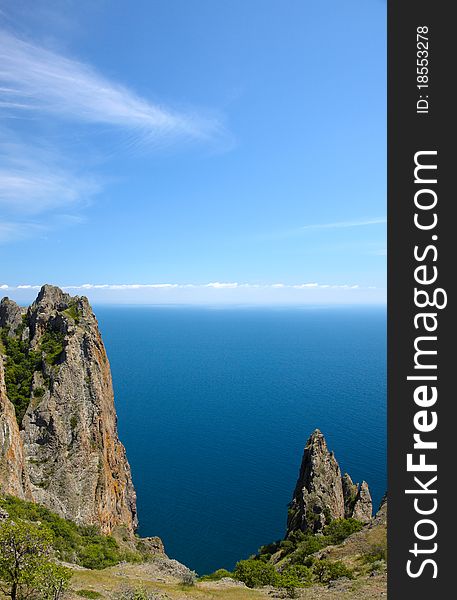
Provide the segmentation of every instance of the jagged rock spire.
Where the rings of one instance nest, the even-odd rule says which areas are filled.
[[[363,521],[368,521],[371,517],[372,509],[371,498],[367,483],[354,484],[348,474],[341,476],[340,468],[333,452],[329,451],[326,441],[322,433],[317,428],[311,435],[305,446],[298,479],[288,513],[287,534],[295,530],[309,531],[315,533],[320,531],[334,519],[353,517]]]

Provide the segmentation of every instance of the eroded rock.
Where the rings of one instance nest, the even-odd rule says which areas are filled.
[[[317,428],[309,438],[305,447],[301,464],[299,475],[292,500],[289,506],[287,529],[287,535],[296,530],[317,533],[333,520],[352,517],[365,522],[370,521],[372,514],[372,506],[371,497],[367,483],[355,484],[347,473],[342,477],[339,465],[333,453],[329,449],[322,433]]]
[[[109,533],[119,524],[132,531],[137,527],[136,496],[124,447],[119,440],[110,368],[95,316],[86,297],[72,297],[56,287],[45,285],[23,318],[23,311],[12,302],[4,299],[1,304],[0,323],[10,331],[20,328],[19,334],[29,351],[41,356],[41,363],[36,366],[31,381],[29,402],[19,426],[14,416],[14,408],[8,397],[4,376],[5,356],[0,361],[0,489],[20,497],[27,497],[78,523],[99,525],[103,533]]]

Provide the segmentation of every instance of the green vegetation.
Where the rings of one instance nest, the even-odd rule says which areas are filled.
[[[212,573],[208,575],[204,575],[199,578],[199,581],[218,581],[223,578],[226,577],[233,577],[233,574],[229,571],[225,569],[221,568],[223,569],[219,569]]]
[[[56,365],[59,361],[64,349],[64,340],[65,336],[62,332],[47,331],[43,334],[40,345],[39,350],[30,350],[29,345],[29,340],[23,340],[22,336],[26,325],[26,318],[24,314],[22,323],[16,330],[13,336],[9,335],[11,331],[6,327],[0,329],[0,336],[2,351],[6,356],[5,367],[5,380],[8,397],[15,408],[17,421],[20,425],[32,397],[39,399],[45,394],[45,388],[39,386],[32,390],[33,378],[35,372],[43,369],[42,357],[43,353],[47,364]],[[45,378],[45,384],[49,386],[49,378]]]
[[[159,597],[152,592],[142,587],[136,587],[134,588],[130,587],[125,588],[114,596],[116,600],[155,600]]]
[[[79,324],[81,316],[78,306],[76,302],[71,302],[68,307],[68,308],[63,311],[65,314],[74,320],[75,324]]]
[[[52,538],[52,545],[57,555],[62,561],[74,563],[90,569],[100,569],[115,565],[122,561],[133,562],[141,562],[144,558],[141,553],[122,549],[116,540],[111,536],[102,535],[96,526],[79,526],[73,522],[62,518],[41,505],[21,500],[11,496],[0,500],[0,507],[4,508],[13,520],[17,519],[32,522],[39,522],[44,531]]]
[[[264,561],[268,561],[275,552],[281,551],[281,558],[289,556],[292,563],[299,564],[305,564],[305,558],[330,545],[340,544],[343,541],[350,535],[361,530],[363,526],[362,522],[352,518],[347,519],[336,519],[324,528],[322,534],[305,533],[299,530],[291,532],[286,540],[278,541],[260,548],[257,558]]]
[[[336,519],[324,528],[323,533],[328,540],[330,544],[338,544],[345,540],[350,535],[361,530],[363,527],[363,523],[353,518],[347,519]]]
[[[238,562],[233,573],[233,577],[238,580],[244,582],[247,586],[252,588],[267,585],[278,586],[280,578],[280,574],[276,570],[273,564],[253,559],[247,559]]]
[[[313,561],[312,569],[313,575],[316,581],[320,583],[328,583],[333,580],[344,577],[351,579],[353,578],[353,572],[341,561],[332,561],[324,559]]]
[[[0,525],[0,577],[2,591],[13,600],[18,600],[36,595],[43,600],[59,600],[68,586],[71,576],[71,570],[55,564],[51,560],[51,550],[52,536],[49,530],[39,525],[19,520],[12,521],[8,520]]]
[[[75,593],[79,596],[86,598],[90,600],[95,600],[104,596],[96,591],[90,590],[80,589],[82,590],[77,590]]]
[[[382,561],[387,561],[387,542],[385,539],[382,543],[376,544],[371,546],[370,550],[364,554],[363,559],[367,564],[373,564]]]
[[[40,347],[45,356],[46,362],[50,365],[56,365],[59,361],[64,349],[64,341],[65,335],[63,332],[57,331],[47,330],[43,335],[41,339]]]
[[[45,388],[39,386],[33,389],[33,396],[37,398],[41,398],[45,393]]]
[[[200,581],[216,581],[224,577],[230,577],[242,581],[250,588],[271,585],[289,590],[289,596],[293,598],[293,590],[299,587],[303,587],[315,584],[323,584],[341,577],[353,578],[353,573],[343,562],[324,559],[316,559],[314,554],[327,546],[339,544],[352,534],[363,529],[363,524],[359,521],[352,518],[333,520],[326,526],[321,534],[305,533],[299,530],[291,532],[286,540],[278,541],[261,547],[256,556],[238,562],[233,573],[221,568],[212,574],[201,577]],[[381,559],[381,550],[377,547],[373,551],[373,562]],[[275,565],[270,559],[275,555]]]
[[[286,540],[278,541],[261,547],[257,555],[249,559],[238,562],[233,573],[221,569],[200,579],[204,581],[214,581],[224,577],[232,577],[244,582],[248,587],[259,587],[265,585],[271,585],[289,590],[317,583],[322,584],[341,577],[353,578],[353,573],[343,562],[317,559],[313,555],[320,550],[330,545],[339,544],[352,534],[363,529],[363,524],[359,521],[351,518],[333,520],[326,526],[321,534],[305,533],[299,530],[291,532]],[[379,560],[379,552],[373,552],[374,560]],[[275,564],[271,561],[272,555],[276,555]]]
[[[7,328],[1,328],[0,337],[7,357],[5,367],[5,380],[8,396],[15,408],[17,421],[20,424],[30,402],[31,390],[34,371],[41,369],[41,353],[36,351],[29,350],[27,341],[23,341],[20,336],[12,337],[8,335],[9,332]],[[22,330],[18,332],[22,335]]]
[[[309,559],[309,565],[288,564],[280,570],[275,568],[273,564],[264,562],[254,558],[238,562],[232,575],[233,578],[244,582],[247,586],[252,588],[270,585],[287,589],[301,587],[305,587],[317,583],[323,584],[342,577],[353,578],[353,573],[343,562],[337,561]]]

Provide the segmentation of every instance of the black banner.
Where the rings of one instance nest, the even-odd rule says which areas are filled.
[[[457,236],[454,220],[456,199],[452,181],[456,172],[454,143],[456,102],[453,97],[455,25],[451,13],[455,7],[451,2],[433,2],[421,0],[391,0],[388,9],[388,281],[388,357],[389,559],[389,600],[449,598],[455,577],[454,539],[457,492],[455,469],[457,434],[453,417],[455,398],[453,376],[457,371],[456,354],[453,344],[455,333],[455,250],[453,241]]]

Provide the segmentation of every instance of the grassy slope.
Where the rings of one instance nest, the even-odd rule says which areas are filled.
[[[286,598],[285,591],[266,588],[254,590],[223,582],[201,582],[190,588],[174,583],[171,579],[167,581],[145,565],[132,565],[114,566],[102,571],[76,570],[72,582],[73,593],[80,589],[94,590],[102,594],[103,598],[108,599],[118,590],[127,587],[140,587],[161,594],[161,598],[173,600],[196,600],[200,599],[243,600],[267,598]],[[315,585],[298,591],[297,597],[306,600],[385,600],[387,593],[386,571],[382,567],[373,575],[373,566],[367,563],[364,557],[375,547],[386,547],[386,526],[382,524],[367,527],[346,539],[344,543],[326,548],[317,553],[317,556],[334,560],[341,560],[354,571],[356,579],[352,580],[339,580],[327,586]],[[74,595],[71,600],[76,600],[80,596]]]

